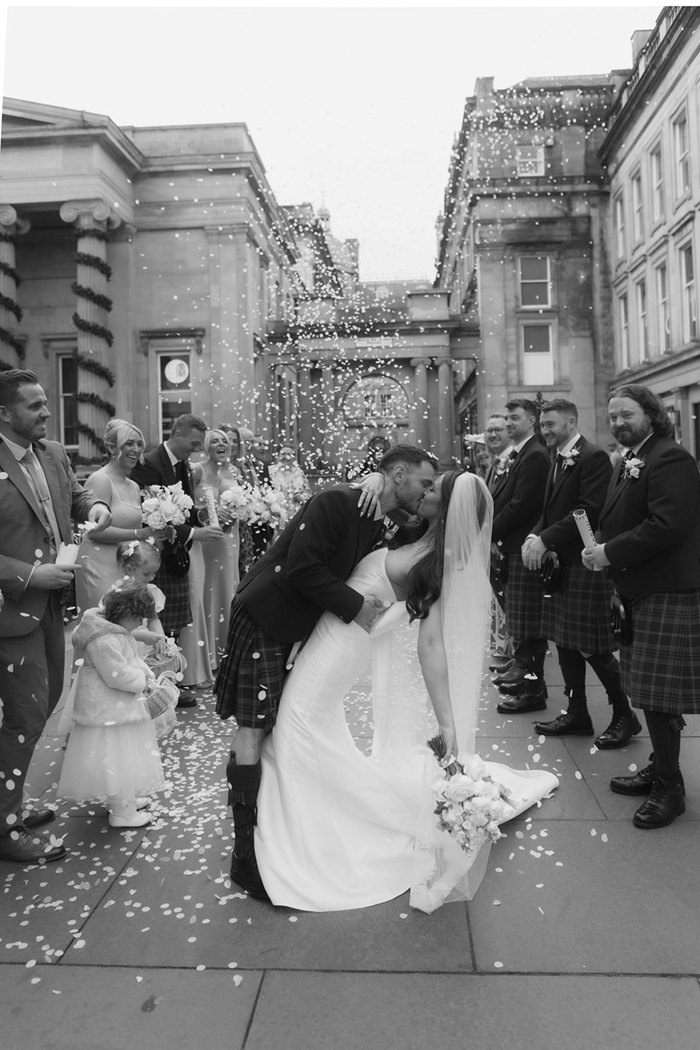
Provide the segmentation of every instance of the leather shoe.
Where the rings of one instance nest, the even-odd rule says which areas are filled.
[[[605,731],[597,737],[594,742],[596,747],[600,749],[614,749],[622,747],[634,736],[642,732],[642,727],[635,714],[631,712],[630,716],[614,717]]]
[[[510,699],[504,700],[498,703],[497,710],[499,713],[510,714],[517,714],[546,709],[546,695],[543,687],[540,692],[535,694],[527,692],[522,693]]]
[[[48,809],[42,810],[33,810],[25,812],[21,818],[21,822],[25,828],[30,829],[37,828],[49,823],[55,819],[56,815],[55,811]]]
[[[502,675],[510,670],[514,665],[514,659],[511,657],[495,658],[493,663],[488,666],[489,671],[499,675]]]
[[[675,818],[685,812],[685,804],[683,787],[681,777],[677,775],[667,781],[657,776],[654,780],[649,798],[644,801],[634,815],[633,822],[635,826],[644,829],[652,829],[662,827],[672,823]]]
[[[48,863],[62,859],[68,851],[62,844],[53,845],[45,836],[32,834],[23,827],[19,826],[14,830],[0,837],[0,860],[10,861],[23,864],[38,863]]]
[[[189,688],[182,688],[180,691],[178,701],[176,705],[177,708],[191,708],[197,706],[197,701],[193,690]]]
[[[615,777],[610,780],[610,789],[615,793],[630,795],[650,795],[655,777],[655,767],[654,756],[652,752],[649,757],[649,764],[630,776],[623,776]],[[681,787],[685,793],[683,776],[679,769],[678,776]]]
[[[548,722],[535,723],[535,731],[546,736],[556,736],[573,735],[588,736],[593,735],[594,729],[591,721],[565,713]]]
[[[234,850],[232,854],[230,873],[231,880],[247,892],[250,896],[263,901],[269,901],[269,897],[263,885],[254,851],[250,850],[244,857],[237,857]]]
[[[527,673],[527,669],[515,664],[510,670],[494,677],[493,682],[501,692],[514,695],[521,691],[525,677]]]

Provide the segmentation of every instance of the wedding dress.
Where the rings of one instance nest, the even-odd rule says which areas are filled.
[[[286,680],[276,726],[264,744],[255,843],[261,876],[272,903],[309,911],[331,911],[366,907],[390,900],[411,889],[410,905],[428,913],[448,900],[471,899],[486,871],[488,843],[466,855],[451,836],[436,829],[435,786],[443,774],[426,742],[437,730],[416,656],[418,623],[409,626],[405,603],[397,600],[385,570],[386,548],[363,557],[348,582],[354,589],[392,603],[369,634],[353,622],[348,625],[330,613],[324,613]],[[490,617],[488,566],[491,500],[487,520],[476,523],[474,505],[475,477],[464,474],[455,484],[448,514],[440,611],[460,754],[473,752],[483,658]],[[549,794],[559,783],[548,771],[518,771],[489,761],[485,771],[511,792],[508,820]],[[375,727],[370,757],[359,752],[347,724],[344,697],[372,662],[372,713]]]

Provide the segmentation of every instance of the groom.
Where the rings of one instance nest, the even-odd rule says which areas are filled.
[[[436,463],[431,453],[409,445],[396,445],[385,454],[377,468],[384,478],[384,487],[375,518],[363,517],[358,507],[359,491],[342,484],[316,494],[298,511],[269,550],[258,560],[240,583],[232,603],[226,654],[221,663],[214,689],[217,699],[217,713],[224,719],[234,716],[238,725],[226,771],[235,829],[235,840],[230,878],[253,896],[268,899],[255,860],[254,837],[257,798],[261,776],[261,753],[265,735],[274,728],[289,657],[294,643],[306,639],[325,610],[369,630],[383,604],[371,595],[366,597],[344,583],[363,556],[380,543],[383,516],[400,509],[414,515],[425,493],[433,489]]]

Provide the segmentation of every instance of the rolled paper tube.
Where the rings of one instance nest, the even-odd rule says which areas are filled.
[[[584,546],[587,550],[596,544],[595,536],[591,527],[586,511],[582,509],[578,509],[573,512],[574,520],[578,528]]]
[[[56,560],[55,564],[62,566],[71,566],[75,564],[79,549],[77,544],[66,544],[62,541],[57,552]]]
[[[204,491],[205,495],[205,504],[207,512],[209,525],[219,527],[219,522],[214,494],[214,493],[211,487],[206,487]]]

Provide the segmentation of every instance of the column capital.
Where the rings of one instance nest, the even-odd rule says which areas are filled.
[[[103,231],[114,229],[120,225],[122,220],[103,199],[90,199],[63,202],[58,213],[64,222],[75,224],[79,231],[83,231],[87,234],[94,229]]]
[[[29,220],[20,217],[15,208],[11,205],[2,205],[0,208],[0,228],[4,228],[14,226],[15,228],[14,232],[21,235],[28,232],[31,225]],[[2,232],[7,232],[3,229]]]
[[[415,368],[422,366],[427,368],[431,361],[430,357],[415,357],[410,359],[410,365]]]

